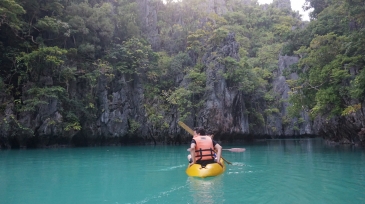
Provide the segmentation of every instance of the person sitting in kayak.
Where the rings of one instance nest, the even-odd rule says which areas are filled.
[[[188,155],[189,163],[189,167],[190,166],[196,163],[202,165],[204,168],[207,164],[216,162],[221,165],[222,165],[220,162],[222,147],[208,135],[205,135],[205,131],[202,127],[198,127],[194,129],[194,133],[190,148],[190,159]],[[214,157],[215,155],[215,148],[217,151],[216,158]]]
[[[214,132],[212,130],[208,130],[204,133],[206,133],[206,136],[210,136],[212,140],[214,137]],[[188,156],[188,160],[190,164],[192,162],[191,155],[190,153]],[[215,156],[213,156],[216,162],[216,156],[217,158],[216,154],[217,150],[215,148],[214,155]],[[190,152],[190,149],[192,148],[189,148],[186,150]],[[212,142],[217,142],[215,141],[214,141]]]

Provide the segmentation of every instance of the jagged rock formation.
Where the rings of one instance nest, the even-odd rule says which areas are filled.
[[[144,97],[142,84],[140,82],[138,77],[133,76],[133,81],[127,84],[125,76],[120,76],[117,81],[113,81],[112,86],[112,90],[108,93],[107,87],[109,86],[105,78],[101,78],[98,84],[98,90],[99,108],[102,112],[97,122],[97,132],[91,134],[96,135],[102,135],[106,137],[115,137],[127,135],[129,130],[132,128],[133,124],[146,124],[145,112],[143,106]],[[147,135],[147,127],[141,126],[138,133],[141,135]],[[108,97],[110,93],[112,97]]]
[[[145,35],[149,42],[150,42],[153,49],[157,50],[161,47],[159,47],[160,43],[159,33],[157,23],[158,20],[157,17],[158,6],[162,6],[162,2],[161,2],[155,6],[157,4],[154,4],[147,0],[139,0],[138,2],[137,0],[139,7],[139,15],[141,20],[143,33],[145,33]]]
[[[219,15],[225,14],[230,9],[225,0],[202,0],[198,6],[197,4],[198,9],[207,13],[215,13]]]
[[[82,130],[78,131],[74,130],[64,131],[65,127],[58,126],[65,116],[61,114],[62,104],[57,99],[50,100],[49,104],[41,106],[34,115],[23,111],[17,118],[12,118],[15,103],[8,103],[4,108],[5,116],[0,119],[8,121],[0,129],[5,131],[0,132],[0,147],[37,147],[57,145],[69,145],[71,140],[73,145],[80,146],[111,144],[117,144],[125,142],[145,142],[149,136],[158,135],[164,135],[163,142],[167,142],[171,139],[176,141],[184,131],[177,126],[177,122],[181,118],[174,112],[161,112],[169,127],[166,132],[155,132],[152,126],[148,121],[144,104],[145,96],[142,79],[137,75],[119,75],[109,82],[103,75],[99,78],[96,86],[95,97],[98,99],[94,120],[90,121],[83,121]],[[299,118],[287,118],[288,113],[288,95],[290,89],[285,80],[298,78],[295,72],[284,77],[284,70],[289,69],[290,65],[298,62],[299,58],[295,56],[279,56],[279,63],[272,82],[274,92],[280,102],[279,112],[268,117],[264,127],[250,132],[245,96],[236,88],[229,87],[227,81],[222,75],[225,71],[226,67],[217,60],[218,57],[230,57],[239,61],[239,46],[235,38],[235,33],[229,33],[222,44],[214,47],[206,52],[202,59],[207,77],[206,86],[210,88],[204,93],[205,102],[203,108],[197,111],[198,118],[186,118],[188,126],[203,126],[212,128],[221,134],[261,134],[273,136],[285,136],[309,134],[315,134],[332,135],[332,140],[339,140],[343,134],[352,136],[347,138],[349,143],[355,143],[359,141],[364,141],[364,130],[360,131],[359,127],[364,127],[363,120],[363,114],[354,114],[345,119],[334,119],[330,123],[319,116],[312,124],[307,112],[302,112]],[[139,0],[140,15],[142,20],[143,33],[156,52],[161,48],[157,15],[159,4],[153,4],[146,0]],[[223,14],[231,10],[233,6],[222,0],[207,0],[198,5],[203,12],[210,13]],[[68,87],[72,97],[81,98],[85,96],[82,79],[78,79]],[[190,81],[180,72],[175,78],[175,83],[184,88]],[[274,5],[283,9],[290,9],[290,0],[274,0]],[[53,85],[52,80],[46,77],[42,79],[44,84]],[[24,94],[33,84],[28,84],[23,90]],[[6,99],[8,101],[14,101],[14,99]],[[4,101],[5,96],[0,95]],[[249,2],[245,0],[240,3]],[[197,60],[192,57],[192,61]],[[23,99],[27,98],[26,94]]]
[[[293,118],[289,119],[285,117],[288,115],[287,109],[290,104],[288,103],[290,89],[286,81],[287,80],[285,76],[283,76],[283,71],[290,68],[290,65],[297,63],[299,61],[299,57],[293,56],[279,56],[279,60],[277,72],[275,74],[275,78],[273,82],[274,92],[280,97],[276,99],[281,101],[281,107],[278,107],[281,113],[277,114],[274,114],[269,118],[268,123],[268,134],[273,135],[293,135],[314,134],[310,122],[309,118],[308,113],[304,112],[301,113],[300,121],[298,124],[298,118]],[[297,73],[291,73],[288,78],[293,80],[298,78]]]
[[[199,123],[200,124],[206,127],[217,127],[217,132],[233,133],[231,132],[240,133],[249,133],[247,113],[245,115],[245,106],[243,94],[238,90],[229,88],[226,81],[222,75],[225,71],[225,66],[216,61],[217,56],[227,57],[228,56],[238,60],[238,56],[239,46],[235,39],[235,33],[230,33],[222,44],[222,46],[215,49],[205,55],[202,61],[208,67],[206,71],[207,77],[207,87],[209,87],[205,94],[207,99],[206,104],[200,114]]]
[[[289,0],[273,0],[272,4],[276,7],[280,9],[291,10],[291,1]]]

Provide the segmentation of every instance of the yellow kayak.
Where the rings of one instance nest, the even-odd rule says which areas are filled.
[[[206,177],[211,177],[216,176],[221,174],[225,171],[226,167],[225,166],[224,161],[221,157],[221,161],[222,167],[220,164],[216,163],[207,164],[205,167],[206,168],[202,168],[200,164],[193,164],[193,165],[189,167],[189,166],[187,167],[186,172],[188,176],[205,178]]]

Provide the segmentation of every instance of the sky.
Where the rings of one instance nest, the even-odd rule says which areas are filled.
[[[306,0],[291,0],[291,4],[292,10],[296,11],[300,11],[299,12],[302,16],[302,20],[309,21],[308,11],[306,12],[303,11],[302,6],[304,5],[305,1]],[[272,3],[273,0],[259,0],[257,1],[261,4],[263,4],[268,3],[266,4]]]

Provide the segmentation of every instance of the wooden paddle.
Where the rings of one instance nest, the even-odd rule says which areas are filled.
[[[232,148],[228,149],[223,149],[221,150],[225,150],[233,152],[243,152],[247,149],[243,148]],[[188,148],[187,151],[190,151],[190,148]]]
[[[179,121],[178,124],[189,133],[189,134],[194,135],[194,132],[191,128],[181,121]]]
[[[232,148],[228,149],[223,149],[221,150],[225,150],[233,152],[243,152],[247,149],[243,148]]]
[[[192,135],[194,135],[194,132],[191,128],[181,121],[179,121],[178,124],[189,133]],[[232,163],[223,158],[223,156],[220,157],[228,164],[232,164]]]

